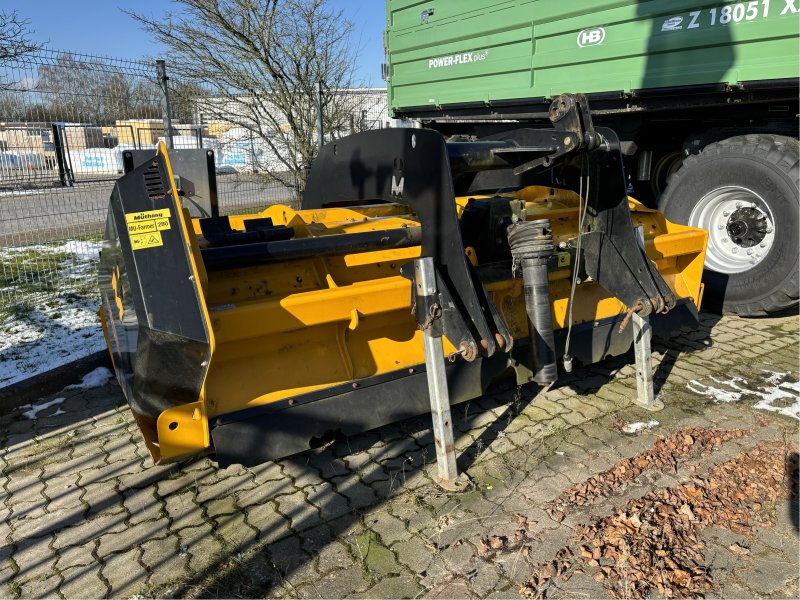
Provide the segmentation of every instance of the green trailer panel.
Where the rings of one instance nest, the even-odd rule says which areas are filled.
[[[800,70],[798,46],[800,19],[797,0],[758,0],[734,2],[683,0],[634,2],[614,0],[387,0],[386,44],[388,49],[390,110],[464,103],[551,97],[564,92],[600,93],[721,83],[734,86],[742,82],[797,78]]]

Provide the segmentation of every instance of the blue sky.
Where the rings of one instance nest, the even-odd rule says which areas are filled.
[[[167,10],[175,10],[175,5],[167,0],[49,0],[0,0],[1,6],[18,10],[21,16],[29,20],[36,40],[46,42],[51,48],[82,53],[127,58],[138,58],[144,55],[160,54],[161,48],[152,41],[122,9],[128,9],[158,16]],[[344,10],[346,15],[355,25],[353,41],[361,47],[361,57],[358,75],[374,86],[384,86],[380,73],[380,66],[383,61],[382,35],[385,24],[385,3],[381,0],[329,0],[332,7]]]

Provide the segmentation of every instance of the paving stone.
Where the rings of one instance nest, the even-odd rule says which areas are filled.
[[[152,489],[148,489],[142,490],[134,489],[121,493],[123,506],[128,514],[128,522],[133,525],[146,521],[164,519],[164,527],[167,523],[163,509],[163,505],[161,500],[155,497]]]
[[[60,587],[61,580],[58,576],[54,575],[49,577],[39,576],[29,578],[19,583],[19,592],[21,598],[46,598],[57,597],[57,592]]]
[[[415,536],[407,540],[399,541],[392,545],[392,549],[396,555],[398,562],[408,568],[413,572],[420,573],[428,569],[433,561],[435,552],[430,544]]]
[[[84,519],[81,511],[70,511],[67,518],[62,518],[56,523],[58,527],[52,542],[53,548],[60,549],[72,545],[81,545],[93,540],[104,534],[123,531],[127,526],[124,521],[124,515],[101,515],[89,520]]]
[[[365,516],[364,519],[365,524],[380,537],[380,541],[385,545],[389,547],[396,542],[410,537],[411,533],[406,530],[405,525],[402,521],[386,512],[376,511],[375,512]]]
[[[479,597],[483,598],[498,587],[502,583],[502,578],[498,570],[488,563],[481,564],[479,563],[474,573],[469,576],[469,587],[472,592]]]
[[[82,502],[86,505],[89,513],[96,514],[114,507],[122,498],[117,491],[113,477],[118,477],[119,473],[107,471],[112,467],[102,467],[102,477],[99,477],[100,469],[84,469],[80,471],[77,485],[83,490]]]
[[[242,509],[257,505],[270,503],[279,495],[290,493],[295,489],[288,477],[279,482],[272,482],[263,484],[250,489],[238,490],[233,491],[228,497],[232,497],[238,507]]]
[[[360,509],[372,506],[376,503],[377,498],[373,489],[357,480],[353,480],[337,488],[339,494],[346,498],[350,505],[355,509]],[[325,501],[321,498],[315,502],[318,504]]]
[[[255,486],[253,480],[253,476],[245,471],[240,471],[213,482],[209,481],[205,481],[198,486],[198,493],[196,498],[196,502],[201,503],[205,503],[232,495],[233,492],[247,489]]]
[[[318,571],[323,574],[336,570],[348,567],[354,563],[354,559],[345,545],[337,541],[333,541],[312,552],[316,555],[317,567]],[[307,545],[304,540],[303,548],[311,553]]]
[[[214,529],[215,534],[221,539],[227,548],[237,552],[245,551],[251,548],[255,543],[258,537],[258,533],[256,529],[248,524],[245,513],[235,513],[235,514],[219,516],[213,519]]]
[[[301,541],[301,546],[304,551],[310,555],[313,555],[327,545],[333,542],[334,538],[330,528],[327,524],[321,524],[297,534]]]
[[[324,496],[324,499],[320,498],[320,502],[318,506],[319,514],[323,520],[331,521],[343,515],[351,514],[352,510],[346,499],[337,493],[331,491]]]
[[[366,579],[361,568],[357,566],[335,570],[326,575],[324,582],[320,581],[313,589],[313,595],[326,599],[336,599],[350,597],[357,593],[366,591],[371,585],[370,581]],[[383,597],[404,597],[402,596],[376,596],[376,598]]]
[[[184,528],[177,532],[180,540],[180,552],[189,554],[189,568],[193,573],[204,574],[217,570],[227,554],[225,545],[212,534],[213,530],[212,524],[207,523],[200,526]]]
[[[99,545],[96,552],[99,557],[104,558],[113,553],[119,553],[140,547],[142,543],[146,541],[165,537],[167,535],[166,524],[166,520],[160,521],[146,521],[125,528],[121,531],[114,533],[108,533],[98,537]]]
[[[0,564],[0,597],[5,592],[10,598],[15,594],[9,585],[14,580],[16,586],[15,574],[15,570],[12,565],[7,560],[3,560]]]
[[[410,575],[405,574],[395,577],[386,577],[381,580],[373,587],[366,592],[353,596],[356,598],[414,598],[418,596],[422,589],[414,577]]]
[[[78,508],[82,506],[81,497],[84,491],[77,486],[77,475],[63,475],[47,479],[44,493],[50,500],[47,506],[47,511],[54,511],[64,509]]]
[[[798,578],[798,565],[791,562],[753,556],[747,556],[744,560],[740,559],[736,567],[736,575],[738,580],[745,583],[748,588],[766,596],[783,589],[792,581]]]
[[[194,495],[192,491],[185,491],[185,493],[175,494],[163,498],[165,505],[165,511],[171,520],[173,529],[179,529],[185,527],[194,527],[204,523],[204,518],[201,507],[194,502]]]
[[[181,551],[179,538],[174,535],[162,540],[147,541],[141,545],[142,552],[141,559],[146,568],[148,576],[148,585],[155,588],[165,585],[187,572],[188,554]]]
[[[468,598],[471,596],[470,591],[470,586],[465,581],[452,581],[450,582],[436,585],[427,591],[424,597],[427,599],[435,599],[440,600],[458,598]]]
[[[19,580],[26,580],[32,578],[46,578],[51,576],[56,563],[57,557],[55,553],[48,547],[49,538],[43,538],[39,540],[33,540],[27,539],[17,542],[15,550],[13,554],[13,559],[19,569],[17,576]]]
[[[269,545],[269,550],[272,561],[276,568],[285,576],[294,572],[304,565],[311,562],[308,555],[302,549],[302,542],[300,538],[294,535],[291,535]]]
[[[324,503],[327,499],[327,495],[332,489],[330,485],[326,483],[325,490],[320,492],[310,491],[308,497],[301,491],[297,491],[293,493],[276,497],[277,510],[290,521],[290,526],[297,531],[311,527],[320,522],[320,514],[315,503]]]
[[[300,455],[281,462],[281,465],[284,475],[290,477],[295,487],[300,488],[310,485],[319,485],[325,483],[315,468],[308,464],[310,458]]]
[[[271,481],[282,481],[285,477],[279,464],[275,462],[268,462],[265,463],[245,468],[245,470],[253,476],[254,482],[257,486]],[[234,465],[228,469],[241,468]]]
[[[288,518],[277,511],[275,504],[272,503],[250,507],[246,513],[246,522],[250,524],[252,528],[256,530],[261,541],[275,541],[287,535],[291,530],[291,524]],[[225,522],[222,517],[220,521]]]
[[[107,580],[111,588],[111,597],[129,597],[137,592],[146,584],[147,574],[139,564],[141,550],[137,548],[124,553],[112,555],[106,558],[101,572],[103,577]]]
[[[93,553],[96,547],[96,542],[93,540],[83,544],[74,546],[68,546],[58,551],[58,558],[56,564],[58,570],[63,571],[68,568],[77,567],[86,567],[95,564],[99,564]]]
[[[15,507],[26,503],[46,503],[46,498],[43,494],[45,487],[45,483],[39,479],[38,470],[37,473],[14,477],[8,479],[5,486],[6,492],[12,495]],[[15,509],[15,513],[20,512]]]
[[[15,541],[48,538],[63,527],[68,527],[83,520],[83,510],[65,509],[47,513],[37,511],[31,515],[21,518],[13,519],[11,523],[13,530],[12,536]]]

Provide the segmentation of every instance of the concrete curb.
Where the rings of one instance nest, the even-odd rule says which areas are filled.
[[[57,392],[72,383],[79,383],[83,375],[98,367],[104,366],[111,368],[110,356],[107,350],[102,350],[74,361],[0,389],[0,413],[8,413],[18,406],[29,403]]]

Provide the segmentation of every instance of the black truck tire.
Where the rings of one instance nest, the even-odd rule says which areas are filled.
[[[686,157],[683,166],[672,175],[659,202],[660,209],[669,221],[704,228],[710,232],[703,279],[705,286],[703,307],[748,316],[761,316],[793,308],[798,305],[799,288],[800,186],[798,171],[800,153],[798,139],[774,134],[747,134],[733,137],[709,144],[700,153]]]

